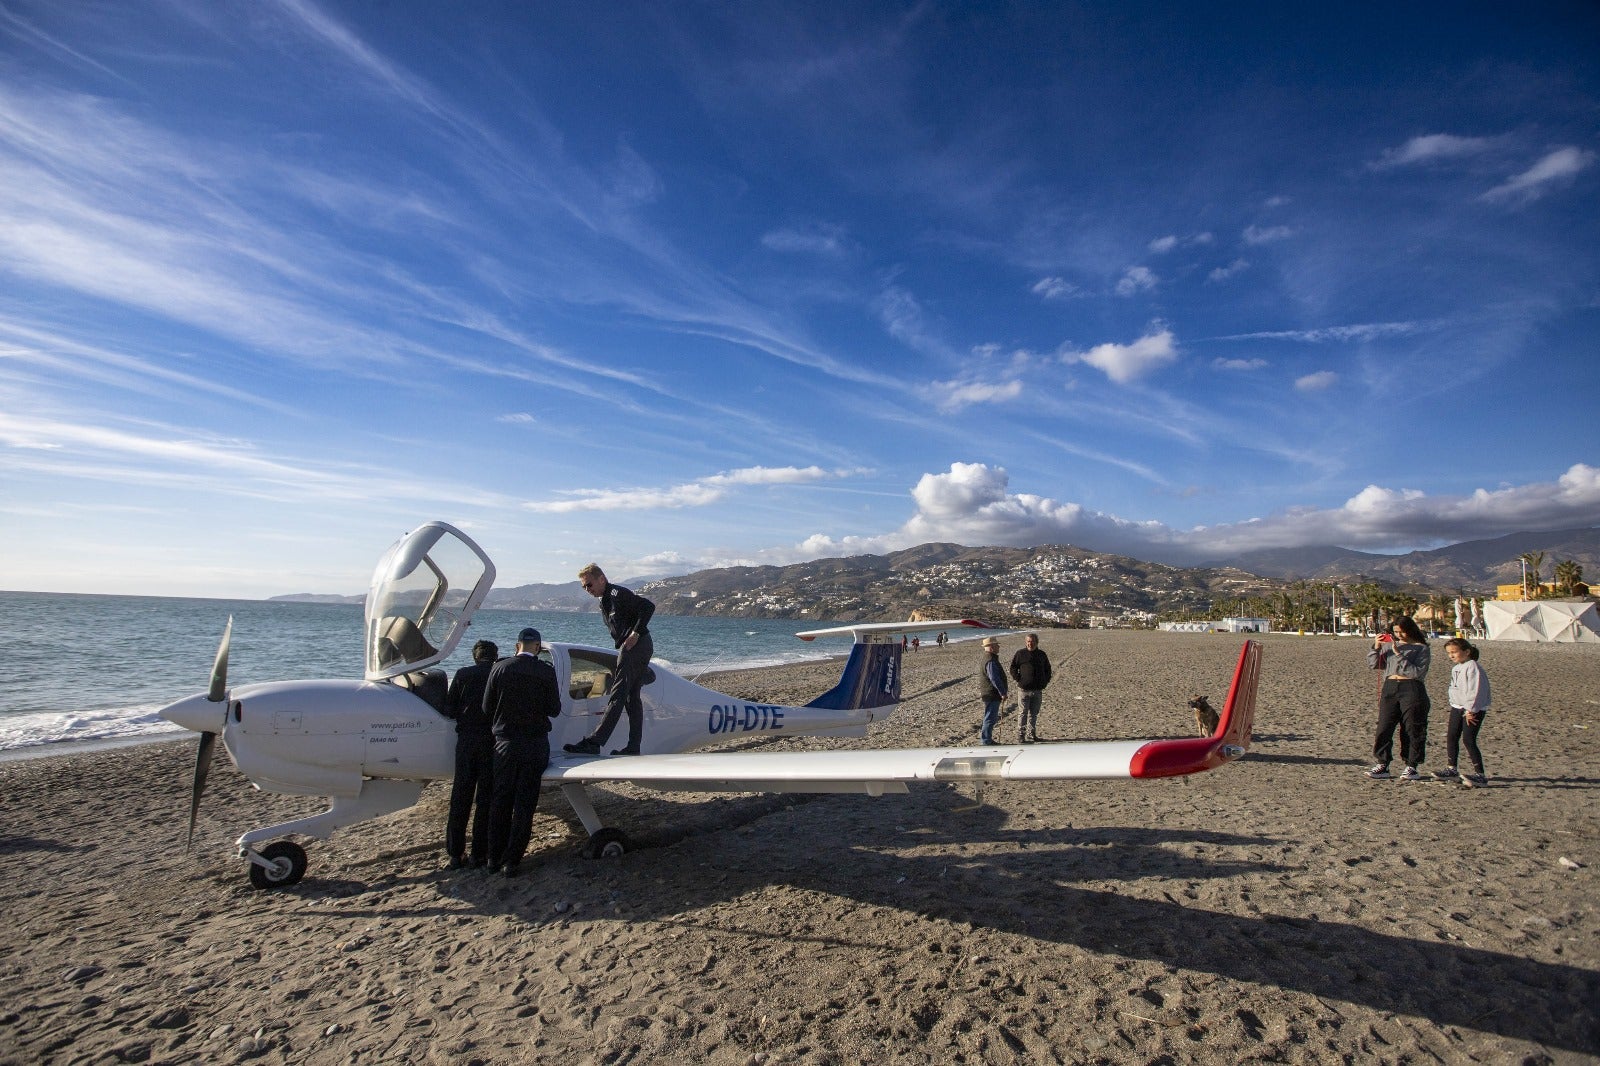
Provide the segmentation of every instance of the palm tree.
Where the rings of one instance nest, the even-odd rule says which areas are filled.
[[[1524,590],[1525,598],[1535,599],[1539,598],[1541,583],[1540,571],[1546,555],[1545,551],[1530,551],[1521,554],[1520,561],[1525,565]],[[1529,592],[1530,586],[1532,591],[1531,596]]]
[[[1453,615],[1454,599],[1441,593],[1436,593],[1428,599],[1427,604],[1433,612],[1433,628],[1439,632],[1446,632],[1452,629],[1454,620]]]
[[[1556,586],[1564,595],[1571,596],[1575,594],[1575,586],[1582,581],[1582,566],[1575,561],[1571,560],[1561,560],[1556,563],[1553,572]]]

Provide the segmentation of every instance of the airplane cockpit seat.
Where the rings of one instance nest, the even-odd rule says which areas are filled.
[[[396,676],[393,680],[395,684],[412,692],[421,698],[437,711],[442,713],[446,710],[448,691],[448,679],[445,671],[436,669],[418,671]]]
[[[382,665],[397,661],[418,662],[434,655],[437,651],[427,640],[414,621],[404,616],[393,616],[387,620],[384,633],[379,637],[379,660]]]

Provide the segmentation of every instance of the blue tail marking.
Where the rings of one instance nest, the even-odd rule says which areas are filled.
[[[878,643],[859,642],[854,645],[840,681],[834,688],[807,705],[818,709],[847,710],[875,708],[899,703],[901,688],[901,645],[898,640]]]

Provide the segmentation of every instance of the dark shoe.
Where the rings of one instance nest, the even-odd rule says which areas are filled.
[[[579,742],[564,744],[564,750],[569,753],[583,755],[599,755],[601,751],[600,743],[592,738],[585,738]]]
[[[520,870],[520,863],[506,863],[501,869],[501,873],[503,877],[509,879],[519,876]]]
[[[482,868],[487,865],[487,861],[485,858],[477,856],[473,856],[470,861],[470,865],[475,868]]]
[[[464,868],[467,864],[465,858],[458,856],[452,856],[449,860],[447,867],[450,870],[458,870]]]
[[[1391,775],[1387,766],[1383,764],[1378,764],[1365,771],[1366,776],[1373,779],[1389,779]]]
[[[614,749],[609,753],[613,756],[636,756],[641,754],[640,748],[630,746],[619,749]]]

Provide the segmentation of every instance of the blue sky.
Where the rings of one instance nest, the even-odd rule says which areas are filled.
[[[1254,548],[1328,543],[1387,553],[1518,531],[1600,524],[1600,252],[1600,15],[1592,4],[1479,5],[901,4],[110,2],[0,2],[0,589],[227,596],[361,591],[381,550],[407,528],[438,518],[466,528],[498,562],[501,585],[566,580],[592,558],[617,577],[892,550],[924,542],[1065,544],[1185,564]]]

